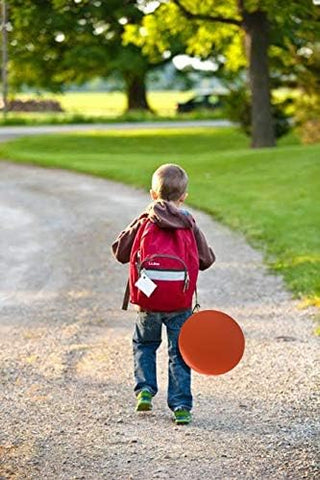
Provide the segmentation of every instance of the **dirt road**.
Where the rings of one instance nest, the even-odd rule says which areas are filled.
[[[202,307],[220,309],[234,316],[243,328],[246,336],[246,350],[242,362],[232,371],[220,377],[206,377],[194,373],[193,386],[195,401],[193,424],[185,428],[173,425],[166,403],[166,365],[165,338],[159,354],[159,375],[160,391],[154,402],[154,412],[138,416],[134,411],[135,400],[132,391],[131,332],[135,311],[121,312],[120,307],[127,270],[111,258],[110,245],[115,236],[131,218],[141,211],[148,200],[143,192],[102,180],[56,170],[46,170],[0,163],[0,424],[0,479],[64,480],[79,479],[91,480],[168,479],[182,480],[225,479],[316,479],[320,476],[319,456],[319,340],[313,336],[312,310],[300,310],[285,290],[281,279],[268,273],[262,262],[261,255],[248,246],[242,238],[199,212],[196,216],[217,256],[216,266],[200,276],[199,293]]]

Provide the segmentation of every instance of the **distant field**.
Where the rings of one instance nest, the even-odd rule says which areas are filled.
[[[70,114],[79,114],[89,116],[103,116],[116,117],[124,113],[126,106],[126,98],[124,93],[120,92],[89,92],[87,93],[71,92],[61,95],[55,95],[49,94],[43,97],[55,99],[59,101],[66,112]],[[148,97],[151,107],[159,116],[173,116],[175,113],[175,107],[178,101],[184,101],[190,98],[193,94],[192,92],[166,91],[160,92],[149,92]],[[19,95],[19,98],[31,98],[27,95]]]
[[[187,113],[177,114],[176,109],[177,103],[186,101],[196,94],[192,90],[184,92],[178,91],[150,91],[147,96],[152,112],[140,111],[126,112],[126,95],[122,92],[68,92],[64,94],[59,94],[43,93],[39,95],[20,94],[16,95],[16,99],[26,100],[31,98],[33,99],[58,100],[65,112],[43,112],[39,113],[33,112],[9,112],[4,120],[0,115],[0,125],[38,124],[85,123],[89,123],[123,121],[154,121],[166,119],[168,120],[180,118],[178,120],[201,119],[217,119],[226,118],[222,108],[213,111],[207,110],[199,110]],[[276,95],[281,99],[286,93],[279,91]]]
[[[152,172],[160,163],[172,162],[181,164],[190,174],[189,204],[206,211],[233,228],[240,231],[256,246],[262,249],[270,266],[282,274],[289,287],[298,297],[303,298],[308,302],[320,305],[320,272],[319,223],[320,219],[319,204],[319,170],[320,144],[302,147],[293,135],[286,137],[276,149],[253,150],[248,148],[248,139],[234,129],[195,128],[191,129],[111,131],[104,133],[93,132],[84,134],[53,135],[23,138],[0,146],[0,154],[2,158],[45,166],[70,169],[112,179],[148,189]]]

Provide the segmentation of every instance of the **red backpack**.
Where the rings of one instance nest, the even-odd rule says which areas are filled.
[[[138,305],[144,310],[158,312],[172,312],[191,308],[193,295],[195,291],[199,268],[199,260],[197,244],[192,229],[179,229],[161,228],[147,219],[137,232],[131,251],[129,276],[130,298],[131,303]],[[139,279],[151,283],[154,292],[145,293],[135,285]]]

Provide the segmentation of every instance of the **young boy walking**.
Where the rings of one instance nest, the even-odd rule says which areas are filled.
[[[161,343],[162,323],[167,329],[169,366],[167,400],[169,408],[173,411],[173,419],[176,424],[188,424],[191,420],[192,399],[191,388],[191,372],[179,352],[178,339],[181,328],[192,312],[192,297],[195,290],[198,270],[205,270],[213,264],[215,257],[213,252],[191,214],[186,210],[181,208],[187,196],[188,176],[180,166],[173,164],[164,164],[153,173],[150,194],[153,201],[145,211],[120,233],[112,246],[113,255],[121,263],[130,263],[130,300],[138,309],[133,338],[133,347],[135,386],[134,390],[137,398],[136,411],[147,411],[152,409],[152,398],[158,392],[156,369],[156,353]]]

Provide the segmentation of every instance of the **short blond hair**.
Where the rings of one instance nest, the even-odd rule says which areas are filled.
[[[184,193],[186,193],[188,184],[188,176],[184,169],[182,169],[179,165],[173,164],[163,164],[155,171],[152,177],[152,190],[156,192],[160,199],[170,201],[175,201],[179,200]]]

